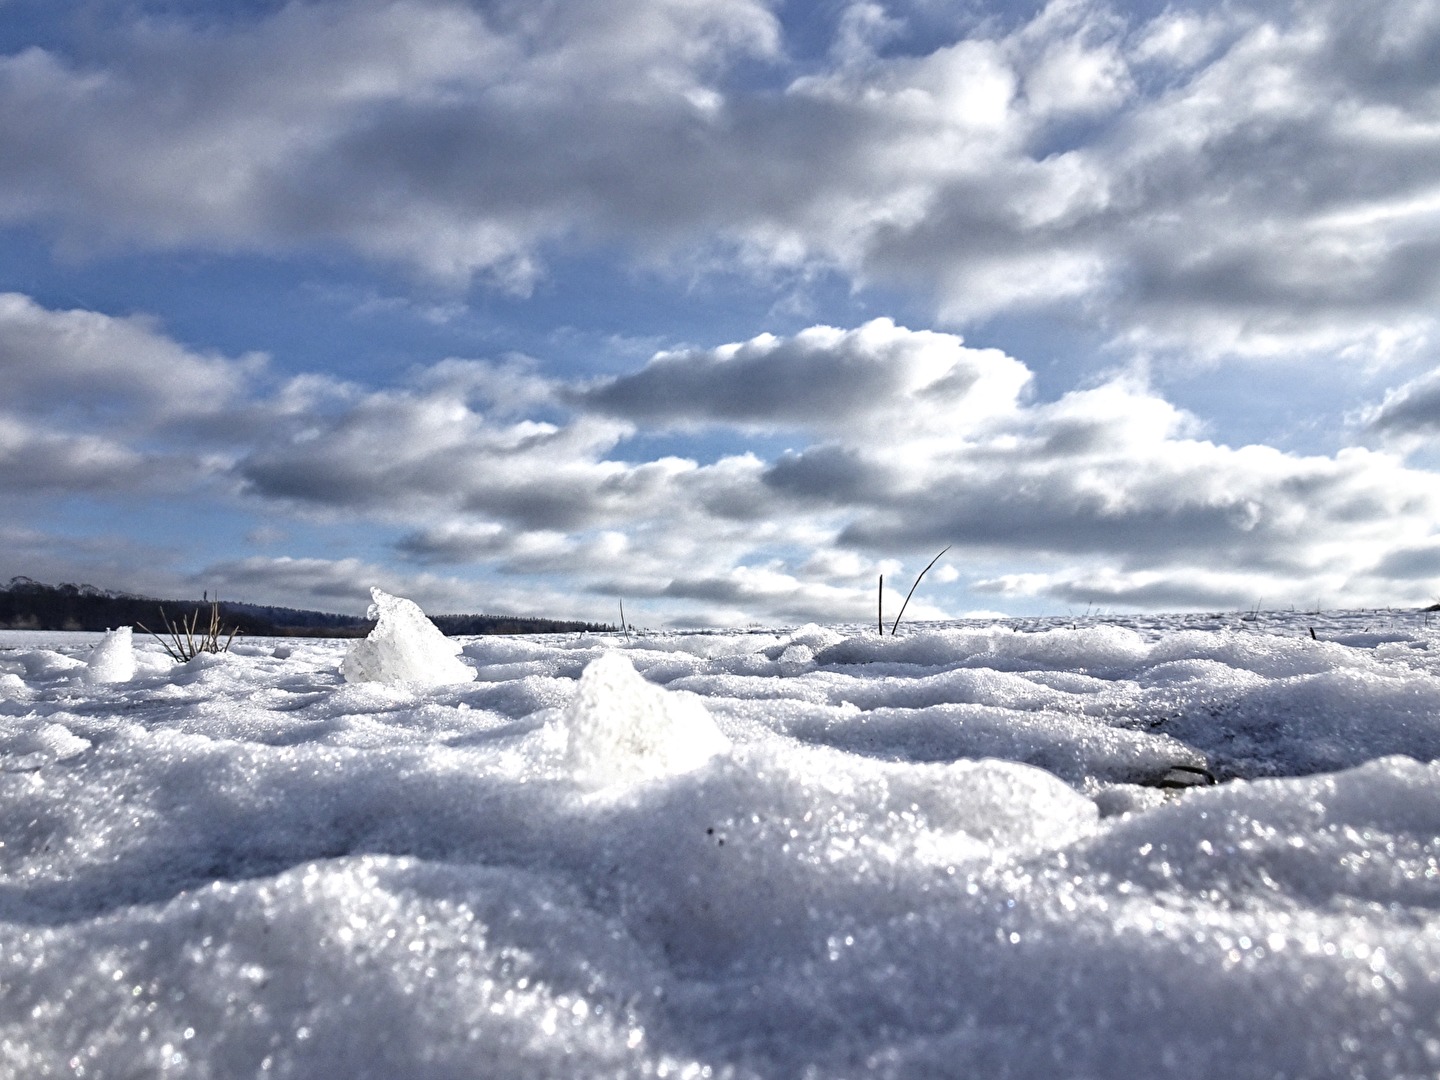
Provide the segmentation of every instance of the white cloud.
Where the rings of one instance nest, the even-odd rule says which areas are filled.
[[[1234,597],[1236,590],[1292,595],[1323,580],[1327,595],[1366,595],[1365,575],[1391,551],[1427,544],[1440,518],[1440,481],[1388,454],[1355,448],[1330,456],[1298,456],[1264,446],[1227,447],[1202,439],[1197,421],[1133,379],[1118,379],[1047,402],[1027,402],[1028,371],[1011,357],[965,349],[955,337],[880,322],[850,332],[824,328],[705,350],[662,354],[632,376],[556,392],[581,410],[560,424],[491,420],[422,374],[414,388],[368,394],[317,432],[263,448],[239,466],[254,496],[418,525],[401,550],[430,563],[484,562],[512,575],[568,575],[596,592],[699,602],[724,619],[748,602],[785,617],[862,618],[879,559],[957,544],[951,563],[1017,561],[1048,565],[1043,592],[1071,598],[1079,590],[1128,602]],[[675,424],[805,432],[808,444],[767,461],[745,454],[702,466],[679,457],[627,463],[611,457],[621,433]],[[595,403],[626,412],[623,424],[586,415]],[[819,397],[784,393],[785,386],[823,385]],[[953,570],[935,575],[937,586],[962,576]]]
[[[977,591],[1013,598],[1043,596],[1067,605],[1083,604],[1105,610],[1165,610],[1204,609],[1230,611],[1320,603],[1321,598],[1342,605],[1347,599],[1344,579],[1315,578],[1307,583],[1312,591],[1300,597],[1292,586],[1277,595],[1275,579],[1265,574],[1177,568],[1169,571],[1119,572],[1107,569],[1049,574],[1015,574],[977,583]]]
[[[1129,56],[1137,63],[1162,65],[1182,69],[1193,67],[1207,57],[1220,43],[1227,30],[1224,20],[1216,14],[1201,15],[1182,11],[1167,11],[1146,25],[1133,43]]]
[[[160,462],[145,456],[118,442],[82,433],[58,433],[0,414],[0,489],[13,493],[123,491],[139,488],[164,477]]]
[[[154,322],[141,317],[117,318],[83,310],[49,311],[21,294],[0,293],[0,381],[4,386],[3,407],[52,410],[90,417],[101,423],[124,416],[154,422],[218,418],[228,412],[263,359],[253,355],[238,362],[187,350],[166,336]]]
[[[477,274],[515,291],[533,286],[549,248],[604,241],[668,265],[732,260],[752,269],[837,267],[861,283],[914,286],[955,322],[1041,306],[1076,311],[1132,346],[1206,358],[1384,353],[1388,328],[1401,324],[1419,348],[1434,349],[1432,312],[1440,298],[1440,218],[1434,209],[1440,130],[1434,108],[1440,24],[1415,0],[1273,6],[1235,3],[1201,14],[1169,9],[1147,21],[1088,0],[1054,0],[1028,21],[1000,31],[992,21],[920,54],[881,47],[904,27],[875,4],[850,4],[832,57],[803,71],[788,61],[777,17],[759,0],[620,0],[478,7],[451,0],[325,0],[203,27],[152,15],[74,55],[31,47],[0,61],[0,220],[39,224],[73,247],[111,244],[272,252],[345,249],[459,283]],[[770,76],[758,84],[745,73],[758,59]]]
[[[1026,93],[1029,105],[1041,115],[1081,114],[1103,112],[1117,107],[1128,97],[1133,87],[1127,66],[1116,43],[1108,42],[1097,47],[1089,47],[1080,39],[1071,38],[1049,44],[1026,79]]]
[[[751,0],[642,0],[476,8],[454,0],[336,0],[288,5],[259,19],[203,28],[152,16],[110,39],[111,50],[79,62],[35,47],[0,60],[0,138],[11,150],[0,167],[0,218],[59,220],[67,245],[103,243],[278,251],[337,242],[368,256],[412,264],[429,274],[458,281],[480,271],[506,287],[524,291],[538,272],[534,244],[571,228],[584,213],[586,179],[565,163],[574,139],[604,155],[595,167],[622,182],[640,140],[704,119],[708,77],[730,56],[774,53],[777,28],[768,10]]]
[[[170,338],[151,320],[139,317],[119,318],[84,310],[52,311],[17,293],[0,294],[0,485],[11,492],[184,491],[226,467],[222,449],[252,434],[256,419],[246,400],[266,369],[259,354],[233,359],[188,350]]]
[[[896,589],[947,543],[955,546],[912,605],[915,617],[965,609],[960,587],[1122,606],[1223,606],[1306,601],[1315,593],[1356,603],[1422,600],[1440,518],[1440,479],[1393,454],[1359,448],[1308,457],[1261,445],[1231,447],[1206,440],[1199,422],[1134,377],[1118,377],[1049,401],[1031,399],[1026,366],[993,350],[970,350],[955,336],[877,321],[852,330],[818,326],[797,334],[659,355],[633,373],[599,383],[542,376],[532,364],[451,359],[413,372],[405,384],[380,390],[306,375],[277,384],[252,362],[191,354],[147,324],[52,311],[14,300],[28,327],[85,327],[124,344],[139,335],[203,385],[220,385],[241,422],[211,431],[203,424],[176,424],[185,411],[137,360],[106,371],[118,413],[95,431],[73,423],[65,391],[88,371],[82,359],[26,373],[26,393],[0,407],[0,477],[38,499],[40,491],[112,493],[142,477],[163,477],[162,489],[261,514],[271,530],[284,517],[362,537],[381,526],[395,556],[348,562],[269,533],[269,554],[212,562],[206,587],[351,603],[373,582],[437,599],[481,594],[454,584],[478,573],[520,612],[525,596],[569,599],[545,612],[605,617],[614,596],[647,603],[654,619],[693,622],[869,620],[878,573]],[[772,455],[734,454],[705,463],[679,455],[626,460],[621,440],[677,427],[788,433],[796,449]],[[1380,414],[1401,418],[1432,389],[1426,381],[1394,394]]]

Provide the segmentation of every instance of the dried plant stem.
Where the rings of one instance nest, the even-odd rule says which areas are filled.
[[[161,606],[160,615],[169,640],[151,630],[141,622],[136,624],[141,630],[155,638],[176,662],[188,662],[203,652],[215,653],[228,652],[234,638],[239,631],[238,627],[232,629],[221,645],[220,604],[218,600],[211,603],[208,626],[202,630],[200,623],[201,614],[199,610],[192,612],[188,618],[182,617],[177,625],[172,623]]]
[[[925,575],[953,545],[947,545],[942,551],[935,556],[919,574],[908,593],[892,628],[891,636],[895,636],[898,626],[910,599],[921,581]],[[883,635],[883,623],[880,631]]]
[[[879,575],[879,584],[877,590],[877,628],[879,635],[883,637],[884,633],[883,626],[883,589],[884,575]]]

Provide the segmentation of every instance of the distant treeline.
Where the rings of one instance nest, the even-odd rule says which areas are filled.
[[[101,631],[120,626],[143,624],[154,631],[164,633],[162,614],[175,623],[199,610],[208,625],[209,600],[163,600],[101,590],[89,585],[48,585],[17,576],[0,589],[0,629]],[[359,617],[308,610],[223,601],[219,605],[224,632],[236,627],[242,635],[297,637],[364,637],[375,623]],[[526,617],[486,615],[434,615],[431,620],[447,635],[481,635],[595,632],[614,630],[609,625]]]

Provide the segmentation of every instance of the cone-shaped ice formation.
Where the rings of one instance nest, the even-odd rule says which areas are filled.
[[[477,673],[458,658],[461,646],[444,636],[414,602],[371,588],[373,602],[367,614],[378,622],[368,637],[352,647],[340,665],[341,674],[347,682],[408,682],[426,685],[440,685],[472,681]]]
[[[564,727],[567,738],[566,763],[583,784],[599,787],[685,772],[700,766],[731,746],[698,698],[664,689],[646,681],[622,653],[611,650],[590,663],[582,674],[576,695],[565,712]]]
[[[136,668],[133,646],[133,632],[131,627],[125,626],[108,631],[105,636],[93,649],[88,662],[88,669],[85,674],[89,683],[120,683],[130,681],[134,676]]]

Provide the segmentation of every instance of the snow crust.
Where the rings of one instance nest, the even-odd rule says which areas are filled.
[[[371,588],[372,601],[366,617],[377,620],[377,624],[368,636],[351,648],[341,665],[341,673],[347,682],[409,682],[430,686],[470,681],[475,677],[474,671],[457,658],[462,648],[443,634],[413,601],[388,594],[378,588]]]
[[[132,642],[129,680],[96,680],[107,647],[98,636],[0,631],[0,1075],[256,1077],[1428,1077],[1440,1069],[1440,636],[1421,617],[1346,615],[925,627],[895,639],[841,627],[755,633],[464,639],[462,648],[362,652],[360,682],[346,642],[256,640],[177,666],[151,641]],[[1175,764],[1209,768],[1221,783],[1177,793],[1152,786]],[[414,643],[413,623],[396,600],[386,642]]]

